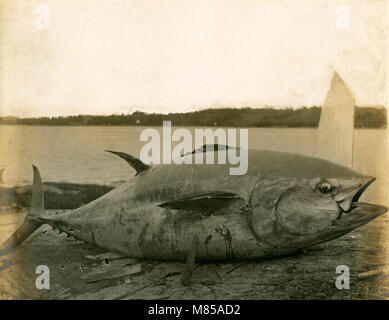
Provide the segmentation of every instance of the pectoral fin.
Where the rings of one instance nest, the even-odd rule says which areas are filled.
[[[227,192],[216,191],[214,192],[205,193],[173,200],[161,203],[159,207],[167,208],[194,211],[192,210],[201,211],[214,211],[221,208],[226,207],[231,204],[234,200],[243,199],[238,194]]]

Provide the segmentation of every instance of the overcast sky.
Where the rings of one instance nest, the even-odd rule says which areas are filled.
[[[209,107],[231,106],[238,107],[271,105],[276,106],[301,106],[322,105],[334,71],[338,72],[353,92],[358,105],[385,105],[385,80],[384,1],[278,0],[259,1],[249,0],[78,0],[0,0],[0,114],[19,116],[50,116],[54,115],[127,113],[137,110],[152,112],[186,111]],[[342,4],[350,7],[350,29],[337,29],[337,8]],[[36,12],[38,5],[47,5],[50,13],[49,29],[39,29],[36,24],[43,12]]]

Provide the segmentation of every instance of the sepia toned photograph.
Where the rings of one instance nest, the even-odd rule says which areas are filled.
[[[389,300],[389,217],[388,88],[388,27],[389,1],[385,0],[76,0],[0,0],[0,300],[148,300],[147,315],[240,314],[240,303],[211,307],[207,303],[186,311],[178,304],[165,307],[157,301],[172,300],[337,300]]]

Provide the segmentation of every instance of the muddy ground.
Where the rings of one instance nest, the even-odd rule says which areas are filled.
[[[183,263],[148,261],[139,261],[122,257],[113,257],[108,254],[90,258],[106,251],[88,244],[69,238],[44,226],[35,233],[16,251],[8,256],[0,257],[0,299],[7,299],[389,299],[389,283],[388,264],[389,216],[384,215],[364,226],[338,239],[291,256],[254,262],[244,262],[212,264],[196,264],[190,287],[181,284],[181,273],[185,267]],[[4,241],[23,220],[23,213],[8,213],[0,216],[0,243]],[[37,265],[47,265],[50,270],[50,290],[38,290],[35,286]],[[350,270],[350,289],[338,290],[335,285],[337,275],[335,271],[338,265],[347,265]],[[126,275],[120,274],[124,267],[130,270]],[[378,269],[370,276],[361,273]]]

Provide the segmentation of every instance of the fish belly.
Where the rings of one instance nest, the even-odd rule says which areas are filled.
[[[82,217],[70,219],[66,222],[56,223],[58,228],[66,232],[70,229],[75,237],[94,244],[108,250],[120,252],[131,257],[155,260],[170,260],[185,261],[193,245],[193,240],[196,235],[198,239],[196,255],[196,261],[207,261],[260,258],[265,256],[265,252],[259,243],[254,238],[248,226],[247,217],[236,211],[218,212],[214,214],[167,209],[156,206],[147,206],[147,207],[135,209],[128,212],[124,210],[102,214],[88,215]]]

